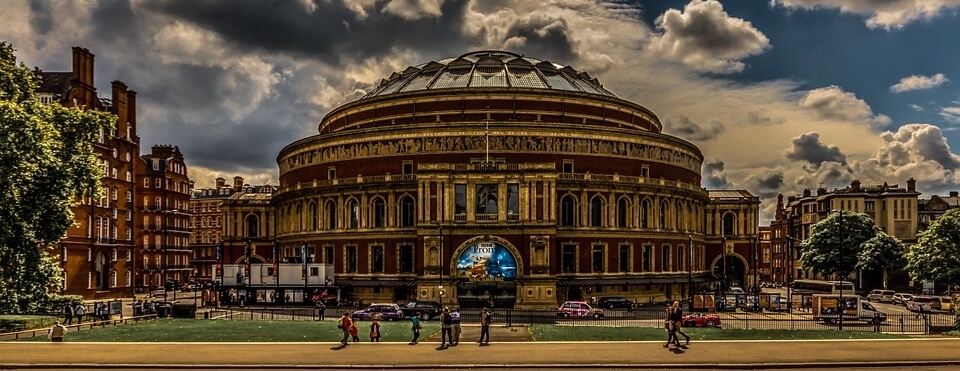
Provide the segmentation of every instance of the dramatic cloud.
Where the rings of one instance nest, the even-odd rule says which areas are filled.
[[[780,172],[774,172],[766,171],[760,173],[752,174],[745,179],[745,187],[751,190],[751,192],[765,200],[775,199],[776,195],[781,192],[784,186],[784,174]]]
[[[820,167],[823,162],[833,162],[846,164],[846,157],[838,147],[834,145],[828,145],[820,142],[820,134],[816,132],[812,132],[803,134],[791,141],[793,148],[787,151],[786,156],[790,160],[806,162],[816,168]]]
[[[733,186],[727,179],[724,169],[724,163],[719,160],[713,160],[711,161],[705,161],[702,167],[702,178],[703,187],[709,189],[722,189],[729,188]]]
[[[888,31],[901,28],[910,23],[919,20],[929,20],[941,14],[960,7],[960,0],[771,0],[771,4],[792,8],[806,9],[810,10],[820,8],[838,9],[842,12],[847,13],[861,14],[869,17],[866,23],[869,28],[882,28]]]
[[[913,75],[908,77],[902,78],[899,83],[891,86],[890,90],[896,93],[934,88],[950,81],[941,73],[939,73],[930,77],[917,75]]]
[[[695,122],[685,115],[681,115],[675,120],[667,119],[664,126],[664,132],[674,134],[685,139],[697,141],[706,141],[714,139],[720,134],[725,131],[725,126],[718,120],[712,119],[705,125],[700,125]]]
[[[784,117],[778,116],[774,116],[770,114],[767,110],[763,109],[756,109],[748,112],[747,117],[747,121],[754,124],[761,125],[783,125],[786,121]]]
[[[878,182],[893,179],[902,181],[912,177],[922,184],[933,187],[951,184],[955,184],[958,176],[957,171],[960,167],[960,157],[952,153],[939,127],[927,124],[909,124],[901,127],[895,132],[884,132],[881,137],[886,141],[870,158],[857,162],[853,166],[857,173],[867,180]]]
[[[799,102],[800,107],[814,111],[820,118],[854,122],[861,122],[876,128],[881,128],[890,124],[891,120],[888,116],[880,114],[875,115],[869,105],[852,93],[846,92],[836,85],[808,91]]]
[[[692,0],[682,11],[671,9],[667,11],[655,21],[657,28],[663,34],[652,39],[649,45],[649,52],[668,58],[674,59],[699,70],[718,73],[732,73],[742,71],[745,66],[740,60],[753,55],[759,54],[771,46],[767,37],[748,22],[738,18],[732,18],[724,11],[721,3],[714,0]]]

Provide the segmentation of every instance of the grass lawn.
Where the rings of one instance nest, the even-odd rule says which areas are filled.
[[[906,338],[910,336],[856,331],[801,330],[748,330],[713,328],[686,328],[682,330],[689,335],[692,341],[703,340],[798,340],[821,339],[867,339],[890,338]],[[536,341],[625,341],[666,340],[667,334],[664,329],[653,328],[609,327],[590,326],[586,327],[570,326],[536,325],[529,329]]]
[[[342,335],[341,330],[337,329],[335,321],[287,321],[159,319],[139,323],[69,332],[64,341],[77,342],[320,342],[339,341]],[[381,322],[382,341],[395,342],[408,342],[412,337],[410,321],[400,322]],[[421,340],[439,331],[439,324],[424,322],[421,332]],[[369,321],[360,321],[358,335],[363,342],[369,341]],[[27,341],[46,341],[46,337],[35,337]]]
[[[52,326],[53,322],[60,318],[54,316],[34,315],[0,315],[0,322],[6,322],[11,321],[24,323],[24,330],[48,327]]]

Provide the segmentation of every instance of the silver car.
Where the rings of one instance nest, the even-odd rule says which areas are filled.
[[[912,294],[904,293],[895,293],[892,298],[892,303],[895,304],[902,305],[906,306],[907,302],[911,300],[914,296]]]

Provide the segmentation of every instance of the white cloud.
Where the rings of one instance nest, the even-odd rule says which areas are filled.
[[[815,113],[821,118],[864,123],[876,128],[881,128],[890,124],[891,120],[888,116],[880,114],[874,114],[870,106],[864,101],[856,97],[853,93],[847,92],[837,86],[829,86],[808,91],[799,101],[799,106]]]
[[[381,9],[385,13],[395,15],[407,20],[415,20],[423,18],[435,18],[442,15],[441,8],[444,0],[391,0]]]
[[[788,8],[811,9],[823,8],[838,9],[842,12],[858,14],[869,17],[866,23],[869,28],[882,28],[888,31],[901,28],[908,24],[918,20],[928,20],[950,10],[960,7],[960,0],[771,0],[771,4],[776,5],[778,4]]]
[[[943,119],[951,123],[956,124],[960,124],[960,107],[942,107],[939,114]]]
[[[913,75],[908,77],[902,78],[899,83],[891,86],[890,90],[896,93],[934,88],[950,81],[941,72],[930,77],[917,75]]]
[[[739,60],[758,54],[770,47],[769,39],[750,23],[742,19],[730,17],[724,10],[720,2],[713,0],[692,0],[683,10],[669,9],[654,21],[662,34],[651,39],[648,52],[670,59],[677,60],[698,70],[719,73],[733,73],[742,71],[746,65]]]
[[[908,105],[913,111],[920,112],[924,112],[925,110],[923,107],[916,104],[910,104]]]
[[[946,139],[938,127],[927,124],[909,124],[901,127],[895,132],[889,131],[882,134],[884,142],[869,158],[856,162],[853,167],[858,175],[865,181],[877,182],[906,179],[912,177],[922,184],[931,186],[956,184],[958,176],[957,171],[960,167],[960,157],[952,153]]]

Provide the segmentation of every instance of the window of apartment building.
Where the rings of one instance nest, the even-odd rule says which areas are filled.
[[[117,201],[118,199],[118,189],[114,187],[114,188],[111,189],[111,198],[113,201]]]
[[[383,246],[373,246],[371,250],[371,273],[384,273],[384,250]]]
[[[118,177],[118,169],[115,167],[114,166],[111,170],[111,176],[113,179],[117,179]]]
[[[564,245],[560,248],[562,249],[561,254],[561,269],[563,273],[576,273],[576,245]]]
[[[162,188],[163,184],[162,179],[160,178],[155,178],[155,188]]]
[[[384,228],[386,219],[385,211],[385,203],[383,199],[378,197],[374,200],[373,205],[373,216],[374,228]]]
[[[603,201],[601,197],[597,196],[591,200],[590,215],[591,227],[602,227],[603,205]]]
[[[661,264],[661,271],[672,271],[671,260],[671,253],[670,255],[671,250],[669,245],[662,245]]]
[[[161,209],[163,205],[160,197],[155,197],[154,200],[154,209],[157,210]]]
[[[619,245],[619,256],[618,258],[619,272],[630,272],[630,253],[631,247],[628,245]]]
[[[654,256],[653,255],[653,247],[648,245],[642,247],[642,268],[644,272],[651,272],[653,269],[652,265]]]
[[[574,226],[575,210],[575,202],[573,196],[567,195],[561,199],[560,216],[560,225],[568,227]]]
[[[159,161],[154,159],[155,160],[151,160],[152,166],[152,170],[159,170]]]
[[[125,285],[127,286],[131,286],[132,284],[132,275],[130,271],[127,271],[125,274]]]
[[[415,210],[414,201],[412,197],[407,196],[401,199],[400,222],[400,227],[412,227],[415,222]]]
[[[414,273],[414,247],[409,245],[400,246],[400,273]]]
[[[414,172],[414,165],[412,161],[404,161],[402,164],[402,174],[413,174]]]
[[[357,246],[347,246],[345,255],[346,259],[346,266],[345,268],[347,273],[357,273]]]
[[[865,211],[869,212],[874,211],[875,204],[874,201],[866,201],[865,204]]]
[[[327,264],[334,264],[334,247],[332,246],[324,246],[324,263]]]
[[[574,164],[573,160],[563,160],[562,168],[562,172],[568,174],[572,174],[574,171]]]
[[[130,203],[133,201],[132,198],[132,191],[127,190],[125,194],[125,201],[126,203]]]
[[[595,273],[600,273],[604,272],[604,245],[593,245],[591,251],[591,255],[592,271]]]
[[[465,215],[467,211],[466,206],[466,184],[454,184],[455,202],[455,215]]]
[[[507,184],[507,209],[508,219],[510,216],[519,217],[519,184]]]
[[[130,182],[132,182],[132,174],[130,171],[126,171],[125,174],[125,181]]]
[[[476,184],[476,214],[498,214],[498,193],[499,189],[498,184]]]
[[[110,273],[110,277],[111,287],[116,287],[117,285],[117,273],[115,270],[111,270]]]

